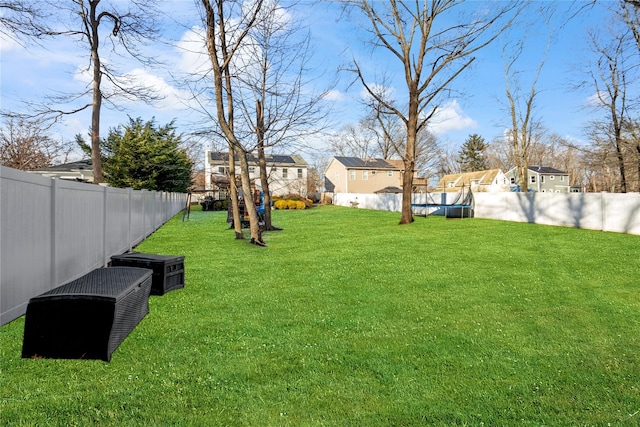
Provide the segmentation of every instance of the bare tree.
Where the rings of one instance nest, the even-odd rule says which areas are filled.
[[[388,2],[378,2],[364,0],[349,2],[365,15],[367,23],[367,29],[373,37],[372,46],[382,48],[401,65],[406,85],[406,104],[402,107],[389,104],[383,95],[355,60],[353,70],[369,95],[380,104],[386,114],[394,114],[402,121],[406,129],[405,150],[401,155],[404,163],[402,211],[400,225],[413,222],[411,205],[413,176],[416,169],[416,152],[418,135],[438,109],[439,102],[451,87],[452,82],[473,63],[475,53],[493,41],[501,31],[509,25],[508,13],[518,10],[519,2],[495,4],[490,13],[470,16],[458,15],[453,22],[448,20],[456,10],[461,10],[462,0],[438,0],[407,2],[392,0]]]
[[[0,164],[9,167],[21,170],[35,170],[51,166],[57,161],[65,162],[70,151],[70,145],[55,140],[46,134],[45,127],[39,122],[30,122],[13,118],[7,120],[0,129]]]
[[[487,167],[490,169],[500,169],[507,172],[515,163],[513,156],[513,152],[510,141],[504,137],[496,137],[489,143],[485,152],[487,163]]]
[[[45,23],[48,13],[48,8],[42,6],[33,1],[15,0],[9,0],[5,1],[0,1],[0,34],[19,42],[25,39],[38,39],[50,31],[47,27]]]
[[[335,155],[340,156],[364,158],[376,157],[383,154],[378,151],[375,143],[379,135],[372,129],[371,122],[366,119],[362,119],[356,124],[349,124],[345,126],[329,138],[330,149]]]
[[[554,31],[551,27],[555,12],[553,5],[545,4],[540,5],[534,4],[535,10],[527,15],[536,17],[536,22],[527,24],[526,32],[545,28],[547,32],[546,43],[536,68],[530,78],[529,88],[523,91],[521,82],[524,78],[522,70],[518,67],[524,56],[530,61],[533,54],[526,49],[528,41],[526,36],[518,38],[512,37],[504,44],[502,48],[504,68],[505,89],[507,104],[510,120],[510,126],[506,137],[510,141],[520,184],[520,191],[528,192],[528,168],[530,164],[530,156],[535,144],[539,141],[543,128],[541,124],[535,117],[535,101],[540,92],[537,86],[539,78],[546,61],[547,55],[554,37]]]
[[[213,73],[215,101],[218,125],[229,145],[230,182],[235,183],[235,173],[232,168],[235,163],[234,158],[238,159],[241,171],[241,180],[246,207],[249,215],[251,242],[258,245],[265,245],[261,235],[258,214],[252,197],[253,193],[249,175],[249,167],[247,157],[248,152],[238,138],[234,126],[234,91],[232,81],[232,75],[236,70],[231,70],[232,62],[242,47],[248,34],[257,21],[262,5],[262,0],[247,6],[238,1],[220,0],[200,0],[203,8],[203,20],[205,25],[207,49]],[[242,238],[242,233],[237,206],[237,196],[233,183],[231,187],[232,201],[234,205],[234,225],[236,229],[236,238]]]
[[[316,92],[311,91],[313,80],[308,65],[311,55],[309,32],[302,27],[301,21],[292,16],[294,3],[284,7],[276,1],[270,0],[264,2],[257,18],[248,35],[248,46],[238,60],[238,68],[242,70],[234,81],[240,95],[237,99],[245,123],[249,123],[251,132],[255,135],[254,145],[245,140],[243,145],[246,152],[257,151],[261,185],[264,194],[265,216],[265,230],[276,230],[271,221],[269,174],[265,150],[270,149],[294,146],[311,134],[322,131],[323,127],[322,123],[326,114],[320,110],[326,89]]]
[[[593,121],[591,127],[594,144],[602,146],[603,142],[613,150],[615,154],[620,183],[620,192],[628,192],[625,152],[626,152],[624,133],[625,122],[630,119],[629,115],[633,108],[635,100],[628,95],[637,70],[637,62],[632,60],[628,52],[631,32],[627,29],[610,28],[607,41],[602,41],[602,37],[597,32],[590,32],[591,51],[597,55],[597,61],[591,66],[589,71],[590,83],[595,90],[594,108],[602,112],[604,116],[602,119]]]
[[[635,41],[639,51],[640,51],[640,1],[632,0],[622,0],[620,3],[620,9],[619,13],[622,19],[632,33],[633,37]]]
[[[91,141],[94,182],[99,184],[103,179],[100,151],[100,120],[103,103],[107,103],[111,108],[120,109],[119,101],[126,99],[136,99],[147,101],[158,99],[153,90],[116,69],[115,61],[103,61],[101,52],[108,51],[110,60],[120,55],[134,58],[146,64],[154,63],[152,58],[143,54],[141,48],[146,43],[157,38],[158,30],[154,5],[142,0],[131,0],[126,6],[114,1],[104,0],[67,0],[56,4],[57,9],[55,29],[50,29],[45,34],[49,36],[71,38],[88,49],[88,65],[86,70],[91,77],[91,82],[82,93],[45,96],[45,102],[27,102],[28,113],[9,112],[4,115],[45,119],[55,122],[64,116],[91,109]],[[85,104],[76,105],[76,101],[89,98]],[[104,28],[110,29],[106,37],[102,38]],[[64,12],[68,12],[70,19],[65,21]],[[65,108],[69,103],[74,106]],[[105,79],[108,83],[107,88],[104,83]]]

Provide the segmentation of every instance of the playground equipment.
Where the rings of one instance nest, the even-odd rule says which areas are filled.
[[[470,188],[463,185],[452,202],[447,202],[447,195],[452,193],[443,192],[439,193],[440,197],[440,202],[434,200],[433,193],[428,192],[424,193],[427,201],[424,203],[413,203],[411,208],[423,208],[425,217],[429,216],[429,208],[439,208],[432,214],[442,214],[447,218],[469,218],[474,216],[474,201],[473,194]]]
[[[258,215],[259,223],[261,230],[264,226],[264,216],[265,212],[264,195],[262,191],[256,189],[252,183],[251,187],[253,200]],[[246,205],[242,188],[239,185],[238,190],[238,205],[242,227],[243,228],[249,228],[249,212]],[[233,228],[234,224],[232,203],[229,199],[227,211],[227,223],[229,223],[231,228]]]

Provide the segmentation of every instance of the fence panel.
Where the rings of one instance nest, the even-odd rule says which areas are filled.
[[[0,166],[0,325],[23,314],[30,296],[49,290],[53,258],[53,224],[51,220],[52,194],[53,180],[39,176],[22,173],[18,171]],[[29,245],[20,244],[25,241],[33,242]]]
[[[96,185],[89,185],[75,182],[56,180],[53,187],[58,189],[54,193],[55,206],[53,219],[55,232],[54,236],[56,274],[51,278],[54,283],[62,284],[75,279],[89,271],[102,265],[104,242],[104,188]]]
[[[526,193],[504,192],[496,193],[474,192],[474,217],[482,218],[599,230],[640,235],[640,193]],[[351,206],[352,202],[358,202],[358,208],[401,212],[402,194],[372,194],[334,193],[333,204],[341,206]],[[454,202],[458,193],[429,193],[428,195],[417,193],[412,196],[415,215],[424,215],[426,208],[419,206],[428,203],[450,204]],[[444,215],[444,209],[431,207],[428,210],[430,215]]]
[[[130,198],[133,191],[129,189],[106,188],[106,203],[105,244],[104,254],[119,254],[125,252],[131,248],[130,241],[131,241],[130,218]],[[109,261],[103,260],[103,264]]]
[[[134,191],[52,179],[0,166],[0,326],[24,314],[29,299],[107,264],[112,255],[122,253],[136,245],[182,209],[186,200],[186,194],[169,194],[152,191]]]

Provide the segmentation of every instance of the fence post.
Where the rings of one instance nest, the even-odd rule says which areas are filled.
[[[601,223],[602,221],[601,231],[606,231],[606,195],[607,191],[602,191],[601,194],[601,216],[602,214]]]
[[[152,190],[151,192],[152,198],[152,234],[156,229],[157,225],[156,212],[156,200],[157,194],[156,190]]]
[[[133,211],[132,202],[132,188],[128,187],[130,188],[127,188],[128,196],[128,232],[127,236],[128,244],[128,251],[131,252],[133,247],[132,240],[132,209]]]
[[[102,219],[102,267],[106,267],[108,263],[107,246],[107,224],[108,212],[107,214],[108,196],[107,187],[103,186],[103,194]]]
[[[52,179],[51,188],[51,212],[50,216],[51,220],[51,249],[50,247],[51,276],[53,287],[57,287],[58,283],[56,255],[57,251],[56,232],[56,222],[57,224],[56,207],[57,203],[56,202],[58,190],[58,179]]]

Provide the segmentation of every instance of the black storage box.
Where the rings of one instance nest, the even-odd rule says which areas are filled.
[[[146,268],[153,270],[153,275],[151,293],[153,295],[163,295],[168,292],[175,289],[184,288],[184,256],[172,256],[133,252],[111,257],[111,266],[124,266]]]
[[[27,358],[98,359],[109,361],[113,352],[149,311],[148,302],[152,280],[152,272],[147,269],[125,267],[97,269],[80,278],[30,299],[26,311],[22,357]]]

